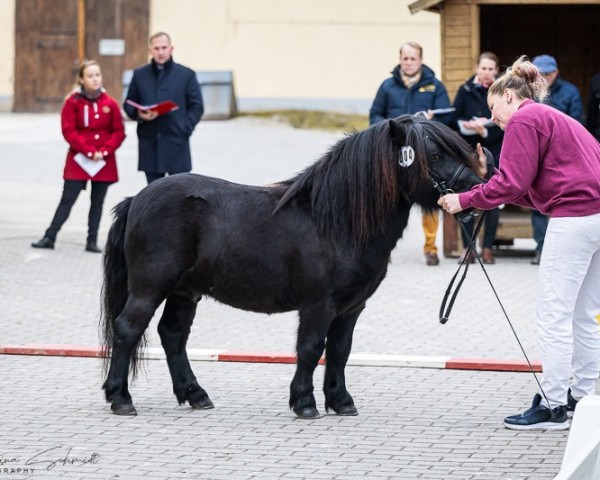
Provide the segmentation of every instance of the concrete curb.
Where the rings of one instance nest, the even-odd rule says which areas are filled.
[[[418,356],[357,353],[350,355],[348,365],[357,366],[400,367],[492,371],[525,372],[530,371],[529,365],[523,360],[499,359],[440,356]],[[187,349],[189,361],[205,361],[294,364],[296,360],[295,353],[233,350],[203,349]],[[102,357],[102,347],[81,345],[61,344],[30,344],[28,345],[0,345],[0,354],[15,355],[85,357]],[[157,347],[150,347],[145,350],[145,358],[153,360],[158,359],[165,359],[164,351]],[[541,365],[539,361],[533,361],[532,366],[535,372],[541,372]]]

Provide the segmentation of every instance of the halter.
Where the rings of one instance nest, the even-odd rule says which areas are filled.
[[[449,181],[442,179],[430,168],[428,168],[428,176],[434,189],[439,193],[440,197],[450,193],[455,193],[454,188],[463,171],[465,170],[466,166],[465,164],[460,164]],[[460,222],[465,223],[469,221],[475,214],[475,209],[469,209],[455,214],[456,217]]]
[[[459,178],[463,171],[466,167],[465,164],[460,164],[453,175],[451,179],[447,182],[443,179],[442,179],[434,172],[429,168],[428,170],[429,174],[429,178],[435,190],[442,196],[449,193],[454,193],[454,187]]]

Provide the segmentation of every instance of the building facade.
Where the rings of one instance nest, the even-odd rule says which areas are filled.
[[[0,51],[0,104],[4,110],[27,111],[55,111],[74,82],[77,64],[83,57],[99,60],[108,92],[120,98],[123,72],[148,60],[146,42],[149,32],[166,31],[172,36],[175,60],[199,71],[232,71],[239,110],[279,108],[311,108],[366,113],[379,85],[398,62],[398,49],[405,41],[417,41],[424,46],[424,61],[440,75],[440,19],[438,13],[422,11],[415,15],[410,14],[408,0],[328,0],[127,0],[3,0],[0,4],[0,34],[6,49]]]

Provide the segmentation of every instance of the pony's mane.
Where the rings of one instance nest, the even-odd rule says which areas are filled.
[[[373,235],[382,231],[391,212],[399,206],[399,202],[403,199],[408,209],[413,202],[410,196],[419,188],[432,188],[427,177],[428,154],[432,142],[472,167],[472,151],[460,137],[443,125],[408,115],[392,120],[382,121],[363,131],[350,133],[331,147],[328,152],[315,163],[296,176],[282,183],[286,190],[277,207],[276,211],[295,198],[306,198],[310,203],[313,216],[319,229],[326,234],[349,238],[356,245],[364,244]],[[401,145],[411,145],[415,151],[415,161],[409,169],[398,167],[399,153]],[[398,138],[401,134],[405,139]]]

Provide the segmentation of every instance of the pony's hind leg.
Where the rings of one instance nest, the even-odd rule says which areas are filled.
[[[166,354],[167,361],[173,384],[173,390],[179,403],[183,405],[187,400],[193,409],[208,409],[213,408],[213,404],[206,392],[198,383],[190,365],[186,350],[186,345],[194,318],[197,304],[193,301],[181,295],[173,294],[167,298],[163,314],[158,326],[158,330],[163,348]]]
[[[290,398],[289,403],[290,407],[299,418],[310,419],[321,417],[317,409],[314,394],[313,374],[324,351],[326,333],[334,314],[333,309],[325,302],[303,308],[299,312],[299,322],[297,342],[297,365],[295,374],[290,386]]]
[[[133,405],[132,398],[128,389],[128,374],[131,366],[135,377],[137,369],[137,360],[136,351],[143,342],[143,335],[157,307],[150,300],[129,298],[123,310],[113,323],[113,335],[111,345],[111,352],[110,365],[106,380],[103,385],[107,401],[111,404],[112,411],[118,415],[137,415],[136,410]]]
[[[327,412],[331,409],[339,415],[358,415],[353,399],[347,390],[345,380],[345,369],[350,353],[354,328],[362,309],[356,313],[335,318],[330,327],[327,335],[326,356],[326,365],[324,383],[325,405]]]

